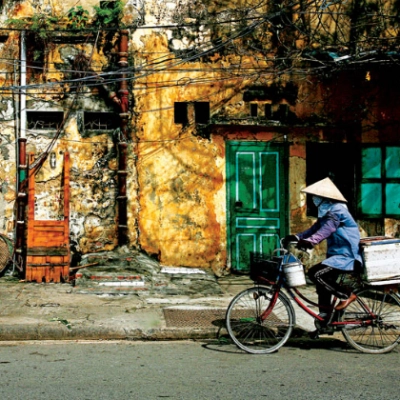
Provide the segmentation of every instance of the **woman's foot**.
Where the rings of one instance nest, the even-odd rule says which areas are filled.
[[[335,308],[335,310],[340,311],[344,309],[350,304],[354,301],[356,300],[357,296],[353,293],[348,297],[350,298],[340,301],[339,303]]]

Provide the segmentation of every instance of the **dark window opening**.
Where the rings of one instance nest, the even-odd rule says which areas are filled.
[[[40,111],[27,111],[27,125],[28,129],[45,130],[58,130],[62,125],[64,117],[64,113],[60,111],[61,112],[55,111],[48,112]]]
[[[209,102],[196,102],[194,103],[195,123],[202,124],[208,124],[210,119],[210,107]]]
[[[174,102],[174,123],[177,124],[187,125],[189,122],[189,109],[190,111],[190,118],[192,118],[194,112],[194,122],[197,124],[208,124],[210,120],[210,106],[209,102],[192,102],[194,103],[186,102]]]
[[[94,130],[98,131],[111,130],[115,129],[119,126],[118,122],[118,118],[117,118],[115,113],[107,112],[84,112],[84,130]]]
[[[31,32],[26,35],[26,49],[27,71],[27,80],[28,82],[36,80],[39,75],[43,74],[44,70],[44,65],[45,57],[47,50],[45,44],[43,40],[37,37],[37,34]]]
[[[258,115],[258,104],[256,103],[251,103],[250,106],[250,116],[253,117],[257,117]]]
[[[306,182],[307,186],[325,178],[329,177],[341,192],[348,202],[349,211],[355,216],[356,206],[356,191],[355,174],[357,159],[356,155],[357,153],[355,146],[348,143],[336,143],[331,144],[325,143],[308,143],[306,147]],[[311,196],[307,196],[307,215],[317,217],[317,209],[312,202]]]
[[[265,118],[267,119],[271,119],[272,117],[272,104],[268,103],[267,102],[264,106],[264,110]]]
[[[174,105],[174,123],[177,124],[187,125],[188,123],[188,103],[184,102],[175,102]]]
[[[278,109],[275,114],[274,117],[276,119],[280,121],[285,122],[287,121],[289,112],[289,108],[287,104],[279,104]]]

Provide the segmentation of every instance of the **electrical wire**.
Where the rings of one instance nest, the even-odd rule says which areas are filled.
[[[146,69],[146,66],[139,69],[132,70],[126,69],[123,71],[115,71],[98,74],[98,78],[103,80],[108,76],[115,76],[123,73],[128,75],[127,80],[138,80],[150,74],[165,72],[170,71],[178,65],[181,64],[192,61],[192,58],[199,58],[211,52],[208,50],[202,53],[201,53],[198,52],[192,56],[182,60],[178,64],[170,65],[167,67],[156,69]],[[77,79],[78,80],[64,80],[57,82],[53,83],[49,83],[37,85],[32,85],[28,87],[23,88],[13,87],[14,86],[0,88],[4,91],[42,87],[45,85],[56,85],[69,84],[74,82],[78,82],[81,80]],[[121,78],[113,78],[102,81],[102,83],[108,84],[120,82]],[[100,85],[100,83],[92,83],[87,86],[92,87]],[[93,76],[88,76],[86,79],[93,81]],[[219,48],[214,48],[210,51],[217,51]],[[221,47],[225,46],[228,43],[226,42],[221,45]],[[141,74],[137,74],[138,71],[145,71]],[[230,40],[231,41],[235,39],[233,36]],[[61,72],[64,70],[57,70],[57,72]],[[242,67],[240,71],[245,71]],[[129,74],[134,75],[129,78]],[[249,30],[253,30],[250,27]],[[163,62],[163,60],[157,62]],[[69,70],[65,70],[66,73]],[[177,72],[181,72],[178,69]],[[203,69],[204,73],[206,71]],[[154,61],[152,64],[154,65]],[[233,69],[232,67],[229,68]]]
[[[69,90],[75,90],[84,80],[86,87],[93,88],[103,85],[116,84],[122,80],[135,81],[135,86],[132,91],[141,90],[141,84],[149,90],[153,86],[158,89],[179,86],[180,82],[169,82],[164,80],[160,83],[141,82],[151,75],[172,72],[180,73],[189,72],[193,74],[193,70],[180,67],[225,48],[236,40],[243,38],[266,23],[276,30],[284,19],[286,10],[299,4],[295,2],[288,2],[286,9],[264,16],[260,19],[260,14],[242,19],[236,19],[228,18],[217,23],[229,24],[247,21],[252,21],[251,25],[231,34],[226,40],[215,46],[212,41],[206,42],[189,52],[187,56],[178,61],[168,53],[163,56],[137,68],[103,72],[90,71],[92,72],[63,69],[46,72],[53,73],[78,74],[85,73],[89,76],[73,79],[67,79],[56,82],[51,82],[29,85],[23,87],[16,85],[0,87],[0,92],[14,91],[46,88],[46,92],[36,92],[35,95],[50,94],[49,88],[69,85]],[[218,82],[230,80],[226,74],[231,73],[232,79],[237,78],[240,73],[243,78],[253,79],[276,72],[273,62],[279,62],[279,57],[272,57],[263,61],[271,63],[270,69],[260,66],[258,70],[254,67],[252,71],[246,69],[244,65],[232,66],[225,68],[201,68],[194,70],[205,74],[224,73],[225,76],[206,78],[190,78],[190,84],[206,84],[211,79]],[[321,19],[325,15],[345,15],[344,13],[329,11],[325,4],[321,12],[321,8],[317,11],[298,11],[298,15],[314,15]],[[316,62],[320,64],[312,68],[308,67],[308,73],[317,72],[329,67],[328,63],[319,60],[309,56],[305,57],[300,56],[299,60]],[[287,71],[300,77],[305,71],[291,67]],[[288,21],[284,21],[291,28],[299,32],[304,33],[298,26]],[[309,1],[302,8],[317,7],[318,1]],[[188,27],[193,28],[195,24],[174,26],[178,28]],[[200,21],[206,26],[213,26],[217,25],[206,21]],[[156,26],[160,29],[172,28],[171,25]],[[150,53],[142,52],[134,53],[142,57]],[[279,17],[279,24],[272,21]],[[282,56],[282,64],[287,58]],[[262,5],[261,1],[256,7]],[[282,69],[281,74],[285,73]],[[75,94],[79,96],[84,94]]]
[[[227,45],[229,41],[227,41],[219,46],[213,46],[211,50],[209,50],[202,52],[196,49],[194,54],[182,60],[182,63],[189,62],[194,58],[199,58],[205,55],[210,53],[210,51],[214,52]],[[165,64],[166,62],[171,60],[171,58],[168,59],[162,58],[158,60],[152,60],[151,64],[146,65],[142,69],[142,71],[149,67],[149,65],[155,65],[159,63]],[[268,21],[270,24],[272,19],[277,17],[283,15],[283,11],[273,14],[263,18],[263,22]],[[223,23],[242,22],[243,20],[236,19],[236,20],[229,19],[225,21],[220,21],[217,23]],[[332,12],[323,12],[319,11],[314,14],[320,16],[326,14],[332,14]],[[119,72],[109,72],[105,74],[103,72],[101,76],[106,78],[106,74],[112,74],[116,75]],[[288,4],[287,8],[293,7],[298,3],[294,2]],[[160,29],[166,28],[170,28],[171,26],[163,25],[156,27]],[[116,83],[118,80],[112,79],[107,81],[107,83]],[[68,83],[73,81],[64,80],[59,82],[58,84]],[[147,71],[147,73],[155,73],[161,70],[153,70],[155,69]],[[254,30],[254,27],[250,26],[250,27],[245,28],[250,32]],[[306,6],[317,4],[317,2],[311,1]],[[236,39],[234,35],[228,40],[231,42]],[[202,21],[198,23],[208,26],[207,22]],[[246,19],[249,20],[254,21],[255,17],[250,17]],[[253,24],[257,25],[260,23],[256,20]],[[2,90],[14,89],[16,88],[5,88]],[[167,70],[164,66],[161,71],[165,71]],[[312,15],[312,11],[308,11],[307,13]],[[140,79],[140,75],[139,77],[133,78],[131,79]],[[38,87],[34,85],[30,88],[35,88]],[[299,12],[299,14],[305,14],[305,12]],[[136,73],[139,71],[136,70],[131,73]],[[87,77],[88,80],[92,79],[91,77]],[[328,9],[324,6],[324,10]],[[127,69],[126,73],[130,73]],[[291,27],[294,27],[293,23]],[[239,35],[236,37],[240,37],[240,33]],[[92,84],[93,87],[96,84]],[[297,26],[294,28],[297,29]],[[176,68],[176,62],[175,65]]]
[[[30,166],[29,164],[29,170],[30,174],[34,174],[38,172],[47,158],[50,153],[52,149],[55,145],[61,133],[65,123],[73,109],[73,105],[76,101],[76,96],[67,111],[61,124],[56,133],[45,150]],[[89,61],[89,66],[91,60],[93,56],[94,47],[92,53],[88,61]],[[99,31],[96,41],[97,42],[99,35]],[[82,84],[79,89],[84,85]],[[76,91],[79,92],[79,90]]]

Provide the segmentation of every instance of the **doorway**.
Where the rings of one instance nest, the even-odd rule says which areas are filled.
[[[232,141],[227,143],[227,218],[229,255],[232,272],[249,273],[250,252],[258,252],[270,254],[279,244],[279,239],[287,234],[288,230],[287,145],[265,142]]]

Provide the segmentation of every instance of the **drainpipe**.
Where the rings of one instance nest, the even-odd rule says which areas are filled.
[[[118,238],[118,246],[129,244],[127,215],[127,155],[128,141],[130,137],[128,129],[129,109],[129,93],[127,83],[127,74],[126,70],[128,66],[128,30],[121,30],[120,34],[118,54],[119,58],[118,64],[121,70],[120,86],[118,92],[111,91],[106,84],[102,84],[105,91],[108,92],[109,99],[115,103],[119,107],[120,125],[120,136],[117,143],[118,151],[118,193],[117,197],[118,207],[118,218],[117,222]]]
[[[129,93],[127,87],[126,72],[122,72],[121,76],[120,87],[118,91],[120,103],[120,126],[121,134],[118,143],[118,152],[119,156],[118,165],[118,194],[117,198],[118,204],[118,245],[123,245],[128,244],[129,240],[128,237],[127,204],[127,153],[129,134],[128,130],[129,106]],[[121,30],[120,34],[119,49],[119,59],[118,63],[121,70],[124,71],[128,66],[128,30]]]
[[[17,185],[17,204],[16,227],[15,250],[16,258],[16,264],[22,273],[24,269],[24,247],[25,225],[26,191],[27,176],[26,133],[26,48],[26,38],[25,31],[22,31],[20,37],[20,87],[21,85],[19,104],[19,116],[20,120],[19,125],[18,150],[18,162]]]

